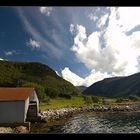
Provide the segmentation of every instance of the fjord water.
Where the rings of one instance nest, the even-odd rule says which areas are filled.
[[[123,112],[119,113],[117,112],[113,113],[109,112],[99,112],[101,113],[89,112],[91,113],[78,114],[64,121],[64,120],[56,124],[54,124],[48,128],[47,124],[38,125],[38,132],[36,131],[38,133],[79,133],[140,133],[140,112]]]

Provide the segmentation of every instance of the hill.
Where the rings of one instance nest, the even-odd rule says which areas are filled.
[[[62,96],[66,94],[71,95],[77,95],[81,92],[69,82],[60,77],[56,74],[54,70],[52,70],[49,66],[36,62],[22,62],[4,61],[0,61],[0,86],[3,87],[17,87],[28,86],[36,88],[34,87],[39,87],[40,91],[41,92],[45,92],[45,95],[52,97]]]
[[[132,75],[124,77],[119,77],[107,78],[101,81],[97,82],[93,84],[84,91],[83,94],[89,95],[93,95],[107,97],[125,97],[131,95],[135,95],[140,96],[140,73],[137,73]]]
[[[82,92],[88,87],[82,86],[77,86],[78,89]]]

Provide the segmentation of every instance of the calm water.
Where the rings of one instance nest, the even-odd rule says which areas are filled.
[[[48,128],[45,124],[38,125],[38,130],[40,126],[40,133],[140,133],[140,112],[136,112],[118,113],[99,113],[91,112],[93,113],[79,114],[69,119],[62,122],[60,122],[56,124],[54,124]]]

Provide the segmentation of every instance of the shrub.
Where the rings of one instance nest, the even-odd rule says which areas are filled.
[[[91,96],[84,96],[84,100],[86,104],[91,104],[92,103],[92,99]]]
[[[139,101],[140,99],[140,97],[135,95],[132,95],[128,96],[128,99],[132,101]]]
[[[58,97],[58,92],[55,88],[51,88],[49,87],[45,89],[45,91],[46,95],[50,97],[50,98],[54,98]]]
[[[71,99],[71,95],[63,93],[59,94],[59,97],[62,97],[67,99]]]
[[[22,85],[22,87],[30,87],[34,88],[40,101],[44,100],[44,99],[46,96],[45,92],[45,88],[42,86],[38,84],[30,82],[24,82]]]
[[[48,104],[50,103],[50,97],[46,96],[45,97],[42,101],[42,102],[46,102],[44,103]]]
[[[116,103],[120,103],[124,101],[122,98],[117,98],[116,101]]]
[[[97,103],[100,101],[99,98],[100,97],[94,96],[91,97],[92,101],[92,102]]]

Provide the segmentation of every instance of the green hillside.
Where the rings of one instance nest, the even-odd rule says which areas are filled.
[[[78,89],[82,92],[88,87],[82,86],[77,86]]]
[[[92,95],[108,97],[126,97],[131,95],[135,95],[140,96],[140,73],[137,73],[129,76],[123,77],[118,77],[108,78],[95,83],[86,89],[83,93],[86,95]]]
[[[4,61],[0,61],[0,86],[3,87],[33,87],[37,89],[38,90],[39,98],[43,100],[44,97],[45,99],[45,95],[54,98],[58,96],[63,97],[64,95],[64,97],[68,95],[76,95],[80,94],[80,91],[70,83],[60,77],[48,66],[40,63],[34,62],[20,62]]]

